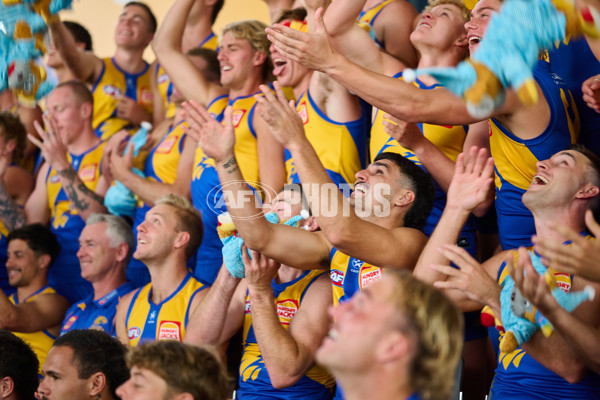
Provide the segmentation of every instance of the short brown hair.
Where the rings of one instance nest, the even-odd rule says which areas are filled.
[[[61,88],[66,87],[70,88],[76,99],[79,105],[86,103],[90,103],[93,110],[94,103],[93,96],[91,92],[85,84],[81,82],[77,81],[67,81],[57,85],[54,90]]]
[[[13,162],[17,164],[20,162],[23,156],[26,145],[26,132],[25,128],[18,117],[8,112],[0,112],[0,136],[4,137],[6,142],[14,139],[16,144],[13,154]]]
[[[148,370],[162,378],[167,385],[168,395],[173,395],[181,393],[190,393],[195,400],[224,400],[230,397],[231,392],[230,381],[226,370],[214,352],[206,348],[194,346],[175,341],[159,341],[157,342],[148,342],[131,350],[127,357],[128,368],[136,367]]]
[[[203,225],[201,215],[186,198],[173,194],[167,194],[156,200],[155,205],[165,204],[173,208],[177,217],[177,222],[175,228],[177,232],[186,232],[190,235],[190,239],[185,249],[185,253],[186,259],[189,259],[197,250],[201,243],[203,234]]]

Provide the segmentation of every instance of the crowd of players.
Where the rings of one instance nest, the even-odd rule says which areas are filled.
[[[133,1],[125,5],[114,30],[115,55],[102,59],[93,54],[91,36],[80,24],[57,19],[49,25],[47,65],[54,70],[59,84],[35,110],[20,106],[10,91],[0,94],[0,228],[0,328],[15,333],[0,332],[0,395],[6,399],[154,398],[337,399],[464,399],[594,399],[600,397],[600,298],[589,300],[570,313],[561,308],[533,266],[532,255],[539,256],[564,292],[600,287],[600,247],[593,238],[600,233],[600,164],[597,131],[600,127],[600,44],[595,38],[571,37],[542,53],[533,70],[539,101],[527,107],[509,90],[504,105],[484,121],[471,117],[462,101],[425,74],[409,84],[401,77],[406,68],[454,67],[481,46],[491,17],[502,10],[501,0],[431,0],[420,13],[406,0],[268,0],[273,25],[251,20],[231,23],[217,36],[211,29],[224,0],[174,0],[160,27],[147,4]],[[500,291],[509,275],[522,294],[554,325],[551,337],[539,331],[509,354],[499,350],[498,341],[504,337]],[[231,216],[243,247],[233,250],[243,265],[243,279],[223,259],[224,212]],[[154,126],[139,152],[129,140],[145,121]],[[158,59],[152,65],[143,60],[143,52],[150,43]],[[482,326],[481,309],[496,319],[493,327]],[[576,6],[599,8],[597,0],[580,0]],[[297,216],[295,225],[277,224]]]

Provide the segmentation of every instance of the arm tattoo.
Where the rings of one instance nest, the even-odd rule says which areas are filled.
[[[3,182],[0,182],[0,219],[8,231],[11,231],[17,228],[24,226],[26,223],[26,219],[24,214],[14,202],[10,196]]]
[[[231,174],[239,170],[239,168],[237,165],[235,158],[231,158],[223,164],[223,166],[228,174]]]
[[[103,204],[103,198],[92,191],[82,182],[76,182],[77,173],[71,168],[61,170],[57,170],[58,175],[69,181],[62,185],[64,190],[75,209],[79,211],[86,211],[90,206],[90,200]]]

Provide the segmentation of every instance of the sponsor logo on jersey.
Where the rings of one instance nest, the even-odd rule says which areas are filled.
[[[108,95],[112,97],[116,97],[118,98],[122,97],[123,93],[121,89],[113,85],[108,84],[103,86],[103,92]]]
[[[153,101],[153,94],[151,90],[145,87],[140,90],[140,99],[142,103],[150,103],[150,105]]]
[[[571,279],[569,274],[565,273],[560,273],[555,272],[554,275],[556,279],[557,287],[564,291],[565,292],[569,292],[571,289]]]
[[[297,107],[297,111],[301,118],[304,124],[306,125],[308,122],[309,121],[307,108],[306,101],[304,101]]]
[[[169,77],[165,72],[158,77],[157,82],[159,84],[161,84],[169,81]]]
[[[95,180],[97,167],[98,167],[98,164],[95,163],[91,164],[87,164],[80,167],[78,175],[83,182],[92,182]]]
[[[251,311],[251,309],[250,300],[246,300],[245,307],[245,314],[249,314]]]
[[[106,317],[104,316],[98,316],[94,321],[92,327],[91,325],[90,329],[104,330],[103,327],[103,325],[107,325],[108,323],[108,321]]]
[[[282,325],[289,325],[289,324],[297,311],[299,307],[298,301],[294,299],[287,299],[285,300],[277,301],[276,306],[277,314]]]
[[[78,316],[74,315],[72,316],[71,316],[65,324],[62,329],[64,331],[68,331],[76,321],[78,318]]]
[[[336,270],[331,270],[330,275],[331,280],[333,285],[341,287],[343,284],[344,278],[344,274],[342,271],[335,269]]]
[[[134,340],[140,336],[141,334],[141,329],[138,327],[132,327],[128,329],[128,339],[130,340]]]
[[[56,173],[55,175],[51,176],[50,181],[51,184],[55,184],[59,182],[59,177]]]
[[[353,258],[351,258],[350,264],[351,268],[350,269],[352,273],[357,273],[359,272],[361,267],[363,266],[364,262],[360,260]]]
[[[368,265],[363,267],[360,272],[360,286],[361,290],[374,282],[382,278],[382,273],[380,268]]]
[[[159,328],[157,340],[175,340],[180,341],[182,340],[181,329],[181,323],[177,321],[161,321]]]
[[[232,117],[233,127],[238,128],[247,110],[243,109],[234,109],[232,113]]]
[[[174,137],[169,137],[165,139],[165,140],[161,142],[156,151],[156,153],[161,154],[166,154],[170,153],[179,136],[172,136]]]

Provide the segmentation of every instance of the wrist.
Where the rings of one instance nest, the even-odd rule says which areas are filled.
[[[471,212],[471,210],[465,209],[462,205],[458,204],[454,204],[450,201],[448,201],[444,209],[443,214],[444,214],[459,220],[459,221],[464,219],[466,220]]]
[[[237,168],[237,161],[234,154],[232,153],[228,153],[224,156],[218,159],[214,158],[216,165],[226,170],[229,170],[235,167]]]
[[[266,284],[261,282],[256,282],[250,283],[249,281],[248,286],[248,290],[249,294],[252,299],[263,299],[272,297],[272,290],[270,284]]]

